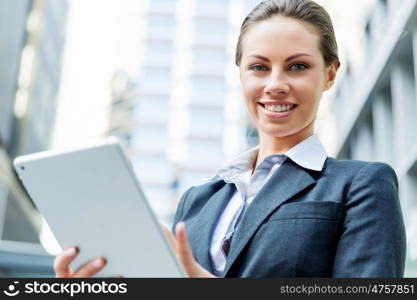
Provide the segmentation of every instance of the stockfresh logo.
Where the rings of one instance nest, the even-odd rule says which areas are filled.
[[[13,297],[19,294],[20,292],[17,288],[16,286],[19,284],[19,281],[14,281],[13,284],[10,284],[7,289],[3,291],[5,295],[12,297]]]

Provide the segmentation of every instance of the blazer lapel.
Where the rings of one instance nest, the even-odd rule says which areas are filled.
[[[209,251],[213,232],[218,219],[235,191],[234,183],[227,183],[211,197],[207,201],[204,207],[197,216],[186,223],[186,229],[190,234],[188,237],[189,242],[192,246],[194,256],[201,266],[212,272],[213,268],[210,257],[210,253]]]
[[[236,232],[235,232],[227,260],[224,273],[225,277],[238,256],[264,220],[278,207],[298,193],[315,183],[315,179],[301,167],[294,163],[288,157],[285,161],[271,177],[255,197],[249,206]]]

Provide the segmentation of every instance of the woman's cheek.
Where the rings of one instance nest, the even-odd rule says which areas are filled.
[[[244,93],[252,98],[253,98],[257,96],[262,95],[262,79],[251,76],[246,76],[242,78],[242,82]]]
[[[322,83],[319,79],[318,81],[318,76],[309,76],[308,78],[304,78],[298,82],[297,81],[298,90],[301,92],[305,95],[309,95],[312,97],[316,97],[321,87]]]
[[[313,86],[311,84],[307,85],[302,85],[298,88],[293,89],[293,94],[294,98],[298,100],[303,106],[307,105],[307,106],[311,107],[316,105],[318,101],[317,97],[318,99],[317,87]]]

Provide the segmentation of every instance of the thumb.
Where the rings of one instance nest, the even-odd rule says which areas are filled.
[[[183,266],[189,277],[197,278],[210,277],[216,277],[210,273],[201,266],[197,262],[194,258],[193,254],[186,235],[185,226],[184,222],[179,222],[176,227],[177,245],[176,251],[177,249],[178,256]]]
[[[176,250],[178,246],[177,244],[178,244],[176,239],[172,233],[165,225],[161,224],[160,224],[162,228],[164,233],[167,237],[170,243],[172,248],[175,250]]]

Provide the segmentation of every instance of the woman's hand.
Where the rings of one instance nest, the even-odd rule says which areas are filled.
[[[60,254],[55,258],[54,265],[54,270],[57,278],[82,278],[91,277],[104,268],[106,264],[106,260],[104,258],[100,257],[90,261],[75,271],[70,267],[70,263],[75,259],[78,254],[78,249],[74,247],[67,249]]]
[[[194,258],[186,236],[185,226],[184,222],[179,222],[176,227],[176,238],[166,227],[162,225],[164,231],[170,241],[172,246],[175,251],[178,258],[182,264],[184,269],[189,277],[198,278],[217,278],[201,266],[197,262]]]

